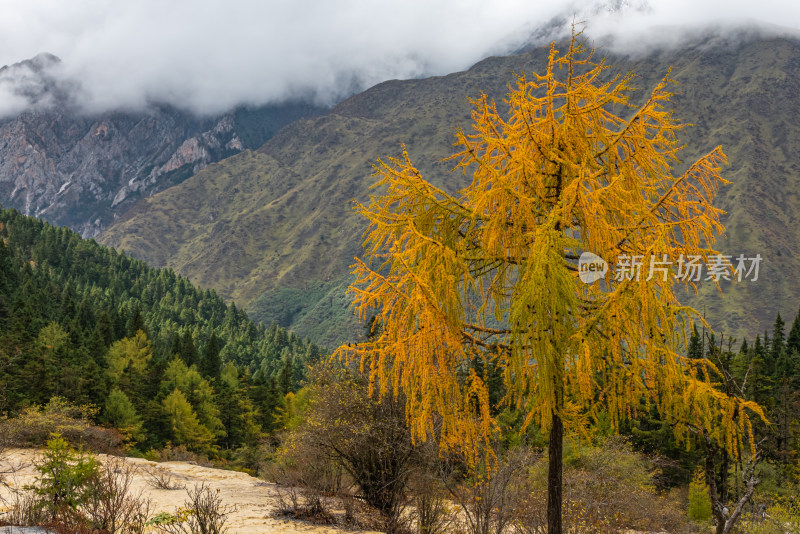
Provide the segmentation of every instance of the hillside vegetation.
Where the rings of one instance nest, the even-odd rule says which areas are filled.
[[[143,201],[102,235],[99,240],[159,266],[168,266],[248,310],[255,320],[277,321],[328,346],[359,337],[362,329],[350,316],[345,290],[353,257],[359,254],[364,222],[352,211],[353,199],[364,200],[372,182],[371,165],[379,156],[398,156],[402,141],[426,178],[452,191],[464,185],[460,175],[448,173],[453,164],[440,161],[452,152],[453,132],[469,123],[469,99],[484,91],[500,103],[514,72],[540,71],[545,57],[539,48],[515,56],[488,58],[465,72],[427,79],[385,82],[340,104],[328,114],[290,124],[258,150],[245,152],[210,166],[181,184]],[[700,284],[700,297],[688,296],[686,301],[704,311],[716,329],[737,337],[753,336],[771,323],[776,302],[784,316],[794,311],[784,297],[800,292],[800,281],[788,273],[797,272],[800,243],[795,227],[800,209],[800,157],[794,149],[800,142],[800,126],[792,119],[800,114],[800,67],[794,59],[800,52],[800,42],[783,38],[742,41],[711,40],[677,52],[652,55],[635,60],[608,56],[618,70],[636,69],[642,89],[651,87],[673,67],[675,116],[694,125],[685,131],[686,150],[681,156],[688,162],[721,144],[730,161],[722,175],[733,183],[722,189],[716,204],[729,213],[723,219],[728,234],[718,241],[718,249],[733,256],[762,254],[759,280],[725,288],[721,295],[712,283]]]
[[[298,388],[307,364],[320,358],[319,347],[277,326],[256,325],[233,305],[227,306],[214,291],[197,289],[185,278],[168,269],[157,270],[69,231],[23,215],[13,210],[0,211],[0,411],[23,418],[16,441],[38,443],[51,432],[61,431],[54,422],[79,415],[89,423],[116,428],[122,432],[115,444],[136,447],[142,452],[170,445],[209,455],[230,457],[229,452],[245,446],[256,446],[260,438],[274,429],[273,413],[285,394]]]

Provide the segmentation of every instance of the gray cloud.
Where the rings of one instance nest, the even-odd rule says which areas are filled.
[[[357,90],[388,79],[441,74],[464,69],[488,55],[506,53],[524,45],[536,29],[560,16],[563,21],[576,14],[593,38],[613,37],[610,47],[634,52],[652,46],[673,45],[711,26],[728,27],[754,23],[800,29],[800,8],[785,1],[764,0],[739,4],[730,1],[636,0],[538,2],[529,0],[409,0],[403,2],[374,0],[227,0],[137,0],[129,3],[110,0],[76,0],[68,3],[55,0],[0,0],[0,64],[9,64],[49,51],[63,60],[47,74],[80,86],[76,102],[90,112],[116,107],[139,108],[153,101],[166,102],[204,113],[216,113],[237,104],[260,104],[300,97],[331,103]],[[9,85],[0,83],[0,114],[15,113],[28,102]]]
[[[605,47],[617,52],[635,55],[645,54],[656,48],[673,48],[692,42],[710,39],[714,43],[731,43],[760,36],[800,36],[800,4],[794,4],[785,0],[760,0],[740,1],[699,0],[637,1],[623,0],[618,3],[627,5],[620,12],[608,9],[599,10],[583,9],[587,16],[587,32],[602,42]]]

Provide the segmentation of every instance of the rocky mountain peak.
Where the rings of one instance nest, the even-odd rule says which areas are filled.
[[[41,53],[31,58],[0,68],[0,93],[14,97],[19,100],[18,105],[22,107],[35,109],[59,104],[63,105],[68,102],[76,87],[76,83],[68,81],[60,76],[58,71],[61,64],[61,58],[49,53]]]

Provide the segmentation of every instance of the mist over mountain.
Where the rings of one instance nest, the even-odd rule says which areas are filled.
[[[17,208],[22,212],[73,228],[86,237],[94,236],[142,198],[181,182],[209,164],[249,148],[257,148],[283,126],[298,118],[322,112],[323,108],[304,102],[287,102],[275,106],[239,107],[218,115],[199,115],[164,104],[153,104],[138,110],[115,109],[97,113],[88,113],[78,105],[79,85],[64,82],[58,75],[62,62],[52,54],[42,54],[0,69],[0,91],[10,95],[7,105],[22,111],[0,121],[0,205]]]
[[[0,108],[5,116],[33,109],[46,109],[57,105],[66,106],[74,95],[74,89],[69,82],[64,82],[60,74],[61,60],[57,56],[47,53],[40,53],[34,57],[0,68],[0,94],[5,95]]]
[[[203,518],[223,528],[291,532],[324,523],[320,531],[470,530],[473,526],[547,525],[550,532],[585,527],[617,532],[685,532],[711,528],[789,528],[796,523],[800,437],[800,156],[800,7],[782,1],[660,0],[227,0],[136,0],[7,1],[0,19],[0,179],[0,434],[6,447],[47,446],[30,465],[4,469],[35,478],[31,486],[10,479],[6,520],[64,532],[147,528],[194,529]],[[374,218],[384,246],[412,252],[399,260],[374,248],[362,207],[386,191],[381,170],[408,156],[424,181],[389,185],[389,193],[434,187],[500,217],[465,216],[447,200],[387,200]],[[280,506],[254,502],[249,489],[225,493],[222,475],[163,469],[155,463],[178,459],[244,471],[276,483]],[[420,266],[428,272],[386,285],[354,314],[354,268],[361,259],[382,273],[395,261]],[[454,261],[471,260],[480,290],[502,267],[510,291],[482,307],[471,281],[452,289]],[[629,275],[633,280],[598,309],[566,285]],[[514,153],[485,174],[485,160],[458,166],[459,139],[485,140],[491,156]],[[408,287],[416,300],[440,300],[440,309],[372,317],[381,298],[402,305]],[[662,273],[696,281],[675,291],[678,303],[657,303],[650,280]],[[142,484],[155,491],[184,489],[189,499],[169,513],[143,499]],[[398,233],[397,210],[418,212],[416,231],[444,236],[440,247]],[[138,457],[139,478],[109,454],[95,464],[92,449]],[[590,236],[593,216],[624,234],[621,240]],[[663,239],[684,239],[671,258],[660,254]],[[73,481],[68,500],[51,475],[61,472]],[[532,96],[564,108],[515,106]],[[480,127],[496,110],[509,124]],[[449,324],[477,312],[479,325]],[[706,224],[720,236],[693,230],[690,221]],[[723,257],[692,255],[712,245]],[[688,326],[670,316],[696,312]],[[250,489],[267,484],[239,473]],[[448,211],[461,220],[452,225],[437,216]],[[326,362],[337,345],[344,361]],[[661,239],[642,253],[641,242]]]
[[[465,69],[488,56],[509,54],[565,34],[574,20],[585,28],[587,36],[618,54],[643,54],[659,48],[682,46],[710,32],[729,33],[730,28],[751,28],[770,35],[784,35],[800,29],[800,8],[784,1],[740,2],[707,1],[587,0],[535,2],[519,0],[500,0],[489,3],[476,0],[414,0],[394,2],[299,0],[291,2],[261,2],[234,0],[225,3],[181,0],[166,3],[153,0],[122,3],[105,0],[53,3],[37,1],[6,4],[0,24],[0,65],[9,65],[47,51],[63,60],[46,68],[46,83],[70,88],[73,102],[86,112],[100,113],[119,109],[140,111],[157,102],[200,115],[220,115],[239,105],[256,106],[300,99],[328,106],[383,81],[441,75]],[[29,100],[19,94],[20,85],[35,84],[30,73],[20,67],[16,72],[21,82],[12,88],[0,82],[0,116],[15,116]]]

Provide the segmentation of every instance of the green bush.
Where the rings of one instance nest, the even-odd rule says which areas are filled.
[[[107,534],[144,534],[150,502],[132,490],[134,469],[117,458],[108,458],[102,465],[93,456],[74,450],[63,436],[55,434],[47,442],[46,448],[40,458],[34,461],[34,468],[38,473],[34,484],[25,487],[25,492],[16,492],[7,516],[12,523],[24,526],[46,526],[49,531],[59,534],[77,534],[101,532]]]
[[[698,468],[695,472],[689,487],[688,504],[688,512],[689,518],[696,522],[707,521],[711,518],[711,504],[705,479],[705,475],[702,469]]]
[[[800,517],[792,512],[788,507],[782,504],[776,504],[769,507],[765,518],[763,519],[757,514],[750,515],[744,518],[739,528],[740,534],[800,534]]]
[[[75,513],[79,506],[83,505],[89,498],[89,482],[98,475],[98,464],[93,458],[83,455],[72,449],[64,438],[56,434],[47,443],[43,456],[34,463],[34,468],[39,474],[36,478],[36,484],[30,488],[38,496],[37,506],[44,510],[49,518],[54,521],[64,514],[69,515]]]

